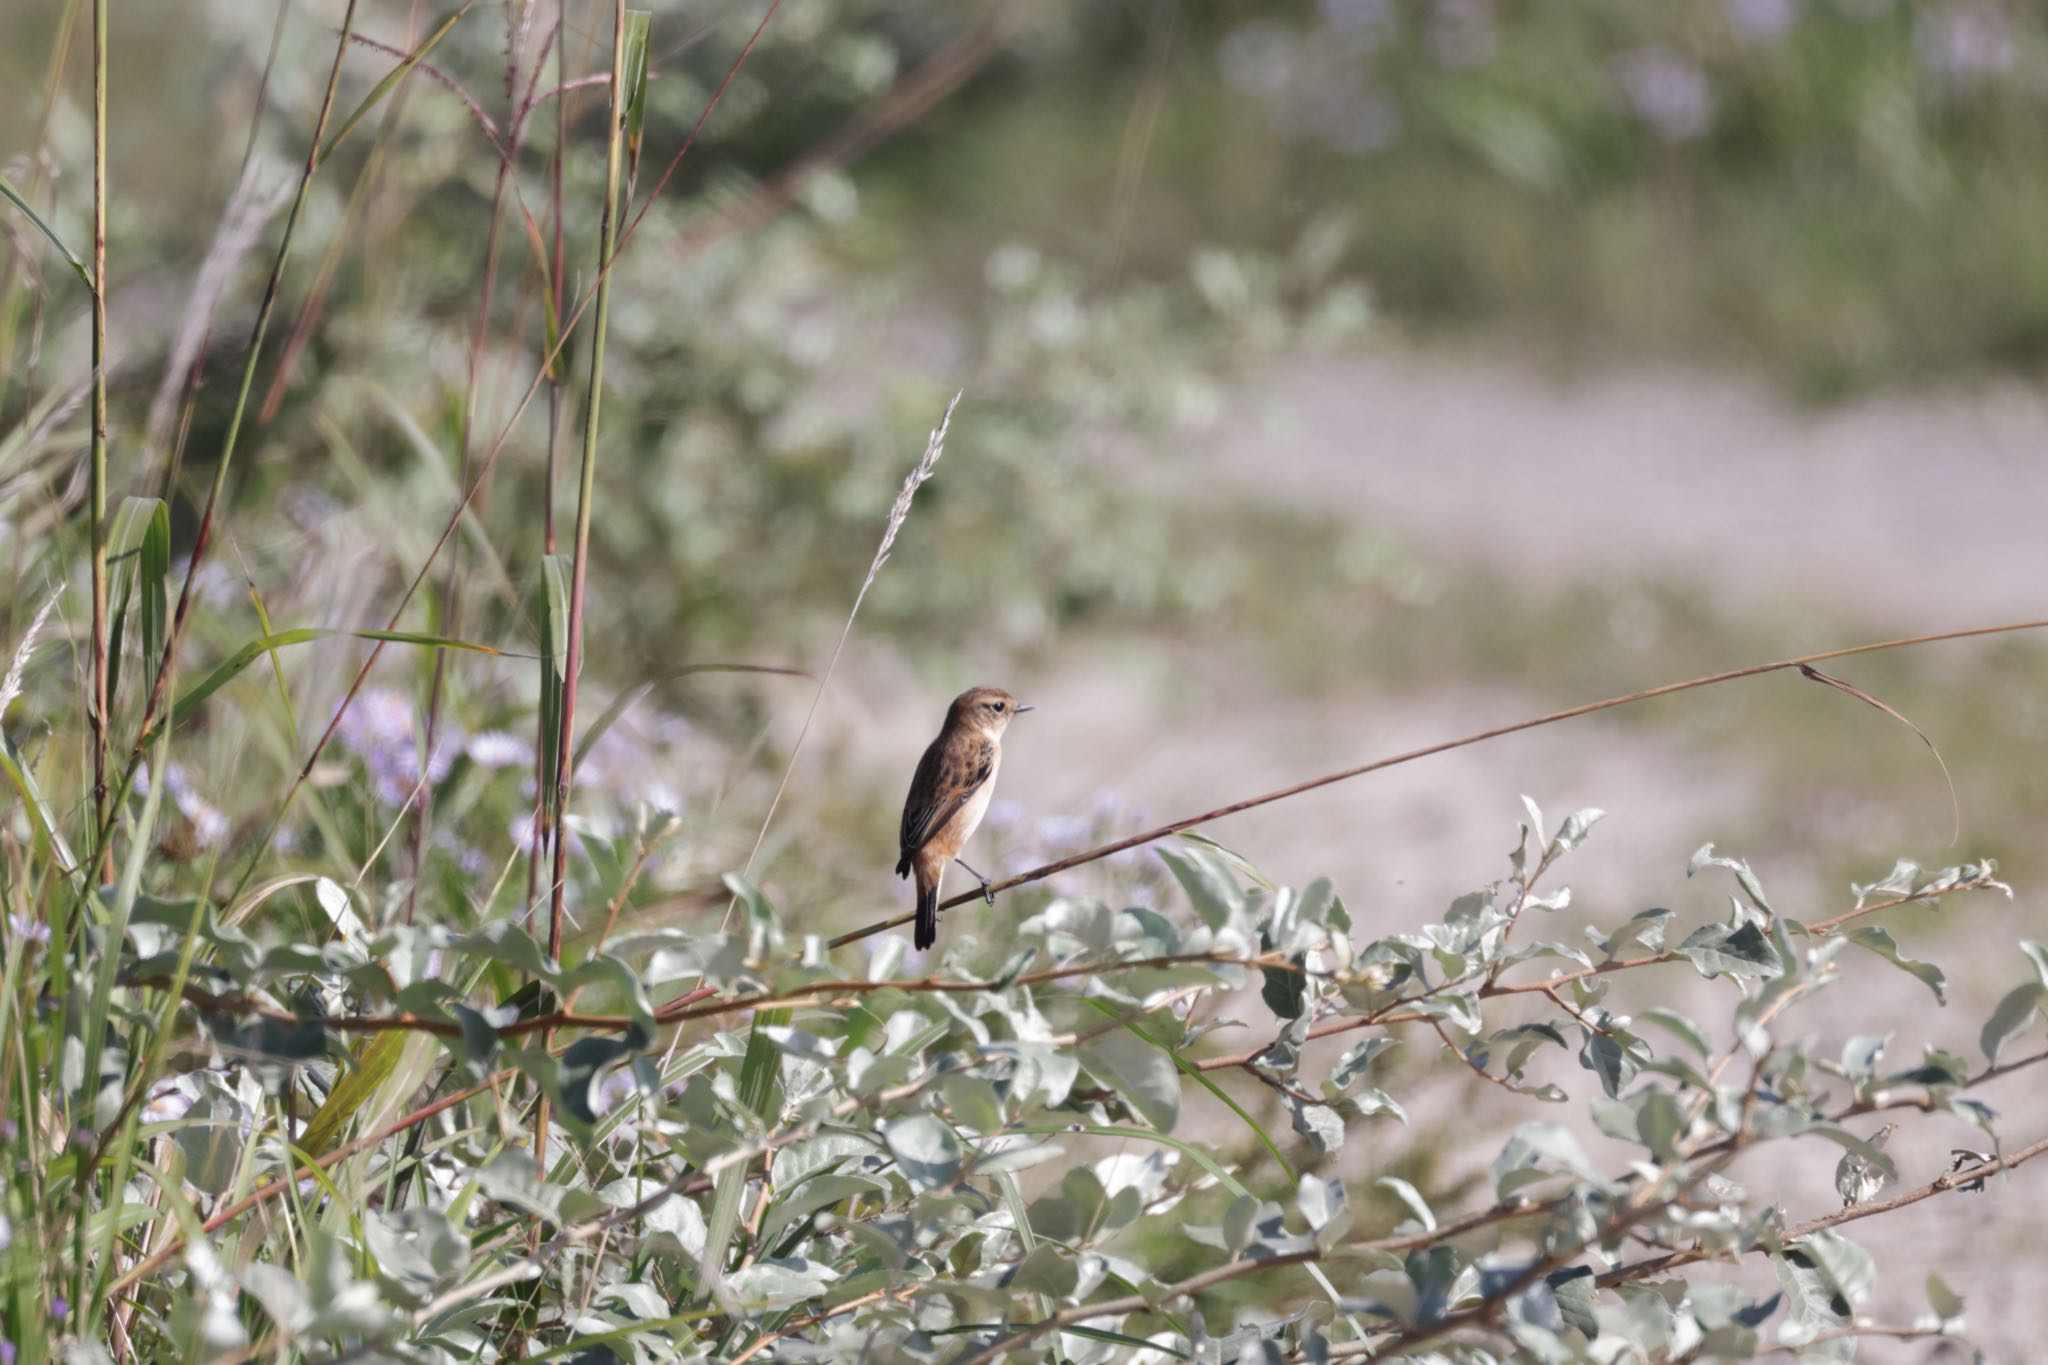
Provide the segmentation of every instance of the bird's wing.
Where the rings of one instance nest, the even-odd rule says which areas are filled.
[[[905,859],[923,847],[958,811],[989,778],[995,761],[996,747],[988,742],[947,752],[937,740],[922,757],[903,812],[898,850]]]

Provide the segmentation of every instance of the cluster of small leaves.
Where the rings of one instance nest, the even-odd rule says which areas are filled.
[[[1730,915],[1673,941],[1670,910],[1645,911],[1576,945],[1528,929],[1570,902],[1541,884],[1602,815],[1584,810],[1549,833],[1532,803],[1506,878],[1454,902],[1442,922],[1369,940],[1327,881],[1294,892],[1199,835],[1160,853],[1186,898],[1169,911],[1056,898],[986,945],[954,925],[943,964],[906,976],[903,939],[886,937],[856,975],[737,876],[735,926],[622,935],[560,965],[515,923],[464,933],[428,926],[366,927],[348,890],[325,879],[306,888],[331,932],[324,944],[273,941],[198,903],[134,898],[121,940],[96,939],[93,957],[121,964],[98,1068],[64,1018],[22,1021],[50,1045],[52,1093],[80,1122],[30,1138],[50,1208],[123,1121],[122,1049],[146,1043],[154,983],[178,982],[195,1041],[154,1083],[81,1282],[124,1295],[119,1339],[144,1358],[200,1360],[273,1350],[434,1360],[573,1355],[580,1359],[1271,1360],[1427,1355],[1456,1335],[1458,1359],[1747,1358],[1773,1344],[1843,1359],[1860,1332],[1960,1333],[1961,1301],[1937,1280],[1924,1321],[1874,1322],[1876,1261],[1825,1217],[1751,1197],[1730,1168],[1756,1144],[1820,1137],[1875,1186],[1918,1179],[1846,1123],[1879,1110],[1953,1111],[1987,1134],[1932,1191],[1962,1187],[2035,1150],[2007,1151],[1974,1084],[2018,1066],[2008,1048],[2048,997],[2048,953],[2027,946],[2038,978],[2008,995],[1983,1034],[1990,1070],[1930,1046],[1916,1067],[1883,1071],[1886,1039],[1850,1038],[1837,1054],[1780,1021],[1843,976],[1843,949],[1861,945],[1942,991],[1940,974],[1848,924],[1869,909],[2000,887],[1987,864],[1925,874],[1905,862],[1836,915],[1802,923],[1773,906],[1749,865],[1702,848],[1690,870],[1733,878]],[[1498,1144],[1482,1202],[1453,1215],[1414,1181],[1344,1160],[1347,1140],[1373,1125],[1382,1155],[1407,1118],[1392,1089],[1428,1083],[1437,1059],[1512,1092],[1498,1137],[1463,1128],[1474,1161]],[[1729,992],[1729,1039],[1669,1007],[1628,1014],[1611,997],[1627,971],[1691,969]],[[9,1205],[14,1286],[63,1284],[21,1256],[66,1234],[18,1196]],[[1780,1292],[1764,1297],[1683,1276],[1685,1264],[1748,1256],[1769,1262]],[[1513,1112],[1568,1098],[1547,1058],[1567,1054],[1590,1076],[1584,1125]],[[7,998],[51,961],[17,926],[6,938]],[[543,1160],[517,1097],[539,1092],[557,1116]],[[1588,1153],[1594,1132],[1633,1152],[1615,1169]],[[1245,1027],[1272,1041],[1234,1054],[1222,1041]],[[1254,1299],[1225,1288],[1257,1275]]]

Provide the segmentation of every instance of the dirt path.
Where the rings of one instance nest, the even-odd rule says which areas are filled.
[[[1565,577],[1652,571],[1687,576],[1725,592],[1734,606],[1790,596],[1815,610],[1906,630],[2048,614],[2048,399],[2010,384],[1934,394],[1871,398],[1826,411],[1801,410],[1754,383],[1696,372],[1644,368],[1561,382],[1494,358],[1386,353],[1301,360],[1270,376],[1243,417],[1201,448],[1207,470],[1307,506],[1351,513],[1407,534],[1422,546],[1454,544],[1509,566]]]

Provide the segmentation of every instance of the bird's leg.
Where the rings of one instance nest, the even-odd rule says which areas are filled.
[[[957,857],[953,860],[964,869],[980,883],[980,888],[986,902],[992,906],[994,902],[994,896],[990,879],[982,875],[961,859]]]

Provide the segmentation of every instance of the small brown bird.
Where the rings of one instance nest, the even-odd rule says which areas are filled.
[[[916,876],[917,904],[914,943],[921,951],[935,943],[942,878],[948,864],[954,862],[987,811],[1001,757],[1000,739],[1013,717],[1032,709],[1001,688],[984,686],[965,691],[952,702],[943,727],[920,759],[905,804],[900,828],[898,877]],[[979,881],[985,898],[994,903],[989,880],[962,861],[960,865]]]

